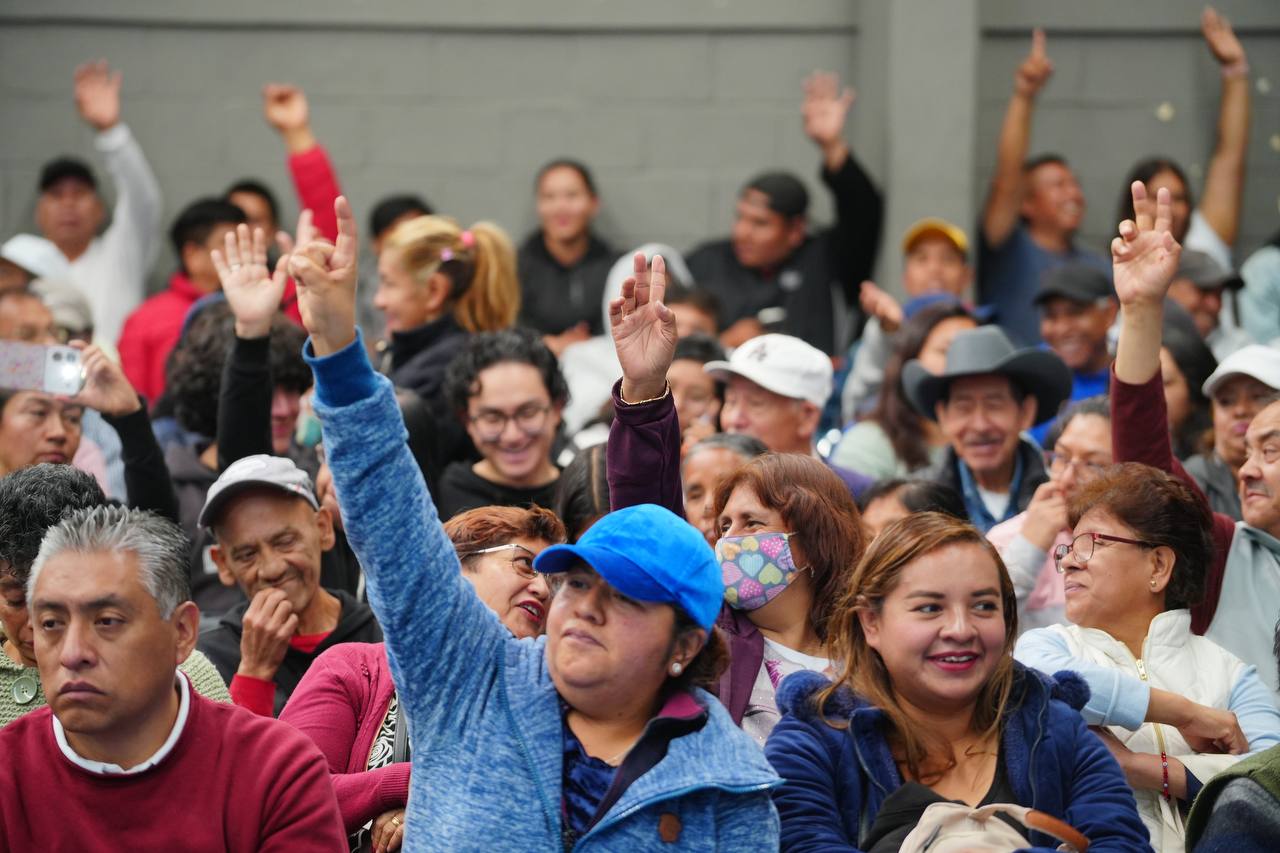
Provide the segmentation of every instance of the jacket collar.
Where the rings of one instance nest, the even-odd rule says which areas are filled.
[[[1143,652],[1144,658],[1153,647],[1180,648],[1186,645],[1192,637],[1191,626],[1191,612],[1187,609],[1174,609],[1157,614],[1150,622]],[[1081,635],[1096,645],[1100,645],[1104,648],[1114,646],[1116,650],[1123,649],[1123,653],[1118,656],[1128,666],[1129,649],[1105,630],[1094,628],[1079,628]]]
[[[546,263],[554,266],[562,270],[570,270],[593,260],[612,257],[613,251],[592,232],[588,232],[588,247],[586,252],[576,265],[568,267],[561,264],[550,252],[546,246],[541,229],[537,229],[527,237],[522,247],[522,252],[526,252]]]
[[[420,326],[401,332],[393,332],[390,339],[391,369],[398,369],[415,355],[433,346],[444,339],[463,332],[450,311],[441,317]]]

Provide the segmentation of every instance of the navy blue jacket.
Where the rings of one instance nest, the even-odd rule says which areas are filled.
[[[814,704],[817,692],[830,683],[818,673],[801,672],[784,679],[776,698],[783,715],[766,744],[766,755],[785,782],[773,794],[782,822],[782,851],[855,851],[888,794],[904,783],[883,734],[884,712],[844,688],[827,700],[825,718],[850,726],[836,729],[823,720]],[[1088,687],[1075,673],[1061,672],[1054,679],[1016,663],[1015,682],[1001,737],[1001,752],[1018,804],[1030,806],[1064,820],[1091,839],[1090,853],[1150,851],[1147,830],[1139,817],[1133,795],[1116,761],[1098,738],[1088,730],[1078,710],[1088,698]],[[1034,832],[1035,853],[1050,853],[1058,842]]]

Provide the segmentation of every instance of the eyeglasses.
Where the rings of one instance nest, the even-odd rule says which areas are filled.
[[[1046,459],[1050,470],[1061,472],[1068,468],[1074,468],[1077,478],[1093,478],[1102,474],[1108,466],[1101,463],[1093,462],[1080,458],[1074,458],[1066,455],[1051,452],[1046,454]]]
[[[459,553],[459,559],[465,559],[470,557],[505,551],[515,551],[509,562],[511,569],[527,580],[531,580],[537,577],[539,573],[534,569],[533,561],[536,554],[524,546],[514,543],[509,543],[481,549]]]
[[[546,425],[547,417],[551,406],[532,404],[520,408],[515,413],[511,414],[495,410],[485,410],[474,416],[469,417],[469,421],[476,429],[482,441],[490,442],[497,441],[505,430],[508,422],[514,421],[518,429],[528,437],[536,437],[542,433]]]
[[[1098,541],[1102,540],[1133,545],[1145,548],[1159,547],[1154,543],[1094,532],[1086,532],[1075,537],[1070,544],[1064,544],[1056,546],[1053,551],[1055,566],[1059,573],[1065,572],[1062,562],[1068,555],[1074,552],[1079,563],[1086,563],[1093,556]]]

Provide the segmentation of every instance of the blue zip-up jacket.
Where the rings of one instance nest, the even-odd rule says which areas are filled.
[[[773,794],[782,820],[782,851],[857,851],[887,795],[904,783],[882,731],[888,716],[845,687],[829,699],[824,710],[827,720],[850,723],[848,728],[835,728],[823,720],[814,704],[817,693],[831,682],[817,673],[801,672],[786,678],[776,694],[783,716],[767,741],[766,755],[785,781]],[[1015,683],[1001,737],[1001,754],[1018,804],[1030,806],[1064,820],[1090,839],[1089,853],[1133,853],[1150,850],[1148,833],[1137,812],[1135,800],[1118,764],[1100,740],[1087,729],[1078,709],[1088,699],[1088,687],[1080,677],[1066,671],[1051,678],[1015,663]],[[1051,853],[1059,842],[1033,832],[1034,853]]]
[[[316,377],[316,406],[349,540],[366,573],[369,600],[383,627],[392,675],[409,717],[415,745],[404,850],[561,851],[562,721],[559,698],[545,663],[545,640],[515,640],[462,577],[460,566],[406,442],[407,434],[389,381],[373,372],[359,338],[346,349],[316,359],[308,342],[305,353]],[[574,851],[718,850],[777,851],[779,828],[769,790],[779,782],[760,751],[707,692],[696,691],[709,716],[700,730],[671,740],[666,757],[629,785],[605,815],[577,841]]]

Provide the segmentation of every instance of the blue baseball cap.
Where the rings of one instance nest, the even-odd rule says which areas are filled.
[[[542,551],[535,559],[534,568],[541,573],[552,574],[568,570],[579,560],[584,562],[619,592],[636,600],[677,605],[703,629],[710,631],[720,610],[724,596],[722,573],[712,550],[701,533],[671,511],[655,505],[645,504],[630,507],[607,514],[589,528],[576,544],[554,545]]]

